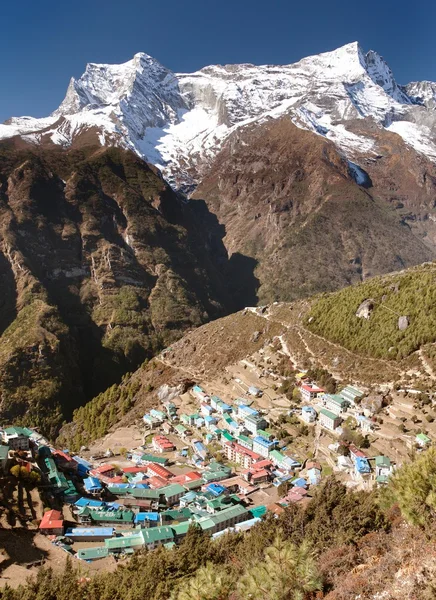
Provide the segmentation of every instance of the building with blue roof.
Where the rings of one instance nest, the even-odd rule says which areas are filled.
[[[316,421],[317,414],[315,410],[312,406],[303,406],[301,410],[301,416],[303,420],[307,423],[311,423]]]
[[[84,486],[87,493],[92,494],[97,494],[101,493],[102,489],[102,486],[99,480],[95,477],[89,477],[85,479],[84,480]]]
[[[278,442],[275,440],[268,440],[260,436],[256,436],[253,440],[253,451],[257,453],[266,458],[268,458],[270,451],[274,449]]]
[[[217,424],[217,420],[215,417],[211,416],[205,416],[204,418],[204,422],[206,427],[208,430],[210,429],[212,425],[216,425]]]
[[[200,458],[204,459],[207,457],[208,453],[207,449],[203,443],[199,441],[194,441],[193,444],[194,449]]]
[[[92,467],[91,463],[90,463],[81,457],[79,456],[73,456],[73,460],[77,463],[77,471],[79,475],[83,477],[87,475],[92,468]]]
[[[73,504],[77,507],[81,508],[86,506],[93,507],[102,507],[104,504],[104,502],[98,500],[90,499],[83,497],[81,497]]]
[[[357,456],[355,459],[355,467],[356,473],[361,474],[367,474],[371,472],[371,468],[368,460],[365,458]]]
[[[215,496],[217,497],[224,493],[226,491],[226,487],[216,483],[211,483],[206,486],[206,490],[210,492]]]
[[[140,512],[135,515],[134,522],[137,526],[138,524],[142,525],[157,525],[160,521],[160,516],[158,512]]]
[[[87,541],[91,542],[102,541],[109,538],[113,537],[115,531],[113,527],[88,527],[86,528],[74,527],[72,528],[68,528],[65,533],[65,536],[70,538],[74,541],[87,542]]]
[[[296,479],[295,479],[291,482],[293,486],[305,488],[307,487],[307,483],[305,479],[303,478],[298,478]]]
[[[259,414],[258,411],[245,404],[240,404],[238,407],[237,412],[237,416],[242,419],[243,419],[248,416],[254,416]]]

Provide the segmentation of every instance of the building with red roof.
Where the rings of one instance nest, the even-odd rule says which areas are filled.
[[[161,435],[157,435],[153,437],[152,442],[153,448],[157,451],[161,453],[168,451],[172,451],[175,450],[175,445],[166,437]]]
[[[44,514],[39,527],[40,532],[47,535],[63,535],[64,529],[64,521],[63,516],[61,512],[56,510],[49,510]]]
[[[153,463],[151,463],[147,465],[147,470],[146,472],[149,477],[158,476],[164,479],[164,480],[168,480],[174,476],[172,472],[161,465]]]
[[[260,461],[262,458],[260,455],[250,450],[235,442],[227,442],[224,446],[224,450],[228,459],[233,462],[235,462],[240,465],[247,469],[249,469],[256,461]]]

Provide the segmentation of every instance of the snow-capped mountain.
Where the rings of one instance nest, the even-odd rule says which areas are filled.
[[[216,155],[231,133],[243,126],[288,115],[297,126],[310,130],[333,141],[350,161],[359,161],[359,156],[380,153],[374,131],[385,129],[401,136],[408,145],[436,162],[435,125],[436,83],[425,82],[399,86],[384,59],[372,50],[365,55],[356,41],[333,51],[305,58],[294,64],[282,66],[256,66],[247,64],[206,67],[192,74],[175,74],[147,54],[137,53],[132,60],[120,65],[88,64],[85,72],[78,80],[72,79],[63,102],[51,116],[39,120],[29,117],[13,118],[0,127],[0,138],[20,135],[32,142],[50,142],[68,146],[86,131],[94,131],[101,144],[116,144],[132,149],[149,162],[158,166],[174,186],[188,188],[197,181],[204,168]]]

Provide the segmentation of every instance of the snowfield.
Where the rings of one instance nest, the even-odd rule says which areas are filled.
[[[118,65],[88,64],[84,74],[77,80],[71,79],[64,101],[51,116],[39,120],[31,117],[12,118],[8,124],[0,125],[0,139],[20,135],[35,143],[47,138],[57,145],[69,146],[80,133],[93,128],[97,133],[97,138],[102,145],[116,144],[133,150],[146,160],[158,166],[173,186],[188,189],[194,185],[202,170],[217,153],[231,133],[246,125],[288,115],[298,127],[312,131],[331,140],[358,170],[359,155],[377,153],[373,136],[353,132],[351,122],[368,119],[378,127],[397,133],[409,146],[436,161],[435,125],[436,84],[425,82],[399,86],[386,62],[374,50],[365,54],[356,41],[333,51],[305,58],[294,64],[282,66],[255,66],[250,64],[209,66],[193,74],[175,74],[144,53],[136,54],[131,61]]]

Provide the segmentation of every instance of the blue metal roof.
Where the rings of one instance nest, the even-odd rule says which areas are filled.
[[[73,460],[78,464],[83,466],[84,467],[89,470],[92,468],[92,464],[87,461],[81,457],[79,456],[73,456]]]
[[[356,470],[360,473],[370,473],[371,471],[370,465],[367,459],[362,457],[356,457],[355,462]]]
[[[84,484],[85,488],[87,491],[95,489],[100,490],[98,489],[102,489],[102,486],[100,482],[97,478],[93,477],[89,477],[85,479],[84,480]]]
[[[66,530],[65,536],[70,537],[87,537],[91,536],[100,537],[104,536],[111,537],[114,535],[114,528],[110,527],[102,527],[82,528],[78,528],[74,527]]]
[[[293,486],[302,487],[306,487],[307,483],[305,479],[303,478],[299,478],[293,481],[292,482]]]
[[[87,506],[92,507],[99,507],[103,506],[104,503],[101,501],[80,497],[74,504],[79,507],[83,507]]]
[[[158,522],[160,517],[159,518],[159,513],[155,512],[148,512],[144,513],[139,513],[135,515],[134,522],[137,523],[141,522],[148,521]]]
[[[256,442],[263,446],[268,447],[272,445],[276,445],[274,441],[270,441],[266,439],[261,436],[256,436],[253,440],[253,442]]]

